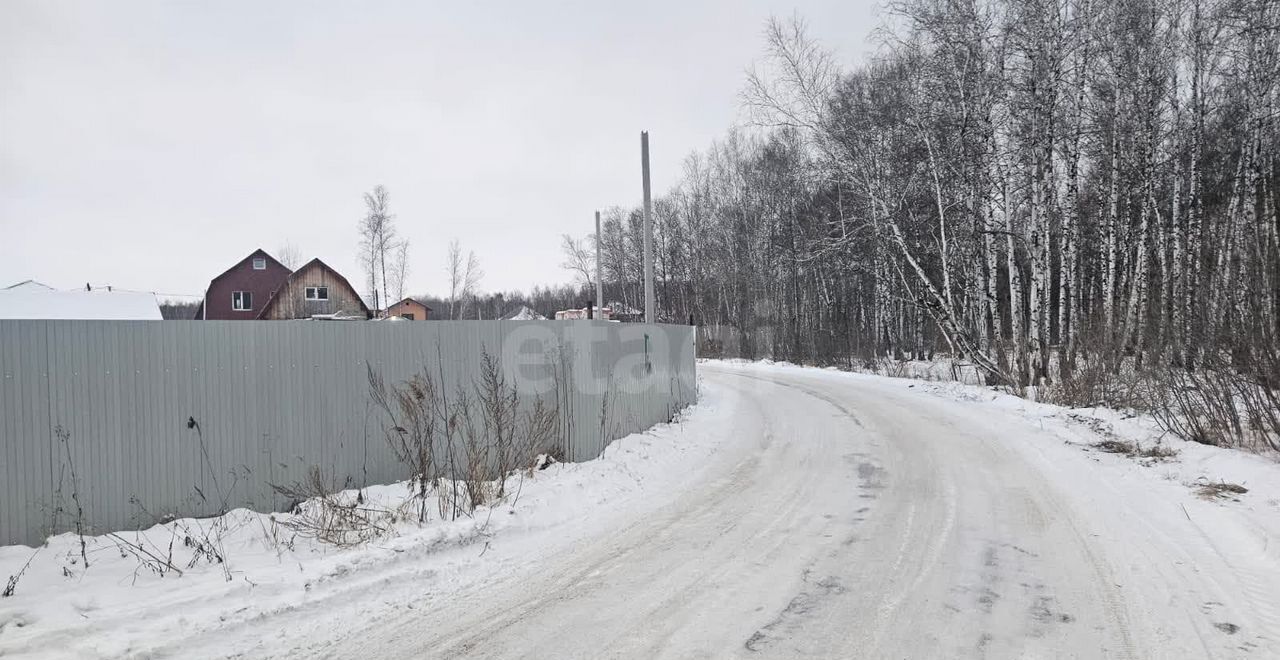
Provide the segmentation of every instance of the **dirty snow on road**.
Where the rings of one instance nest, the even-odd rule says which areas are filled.
[[[71,581],[45,571],[0,606],[0,653],[86,657],[615,657],[895,657],[1263,658],[1280,656],[1280,546],[1269,541],[1280,534],[1280,466],[1267,458],[1163,439],[1178,455],[1150,461],[1100,452],[1092,445],[1115,437],[1150,445],[1160,434],[1148,424],[1104,411],[1069,411],[970,386],[934,384],[781,365],[710,362],[701,365],[704,399],[683,422],[619,441],[599,460],[537,474],[514,506],[497,507],[485,529],[444,532],[439,524],[354,550],[323,550],[229,555],[237,580],[226,583],[216,574],[142,580],[138,587],[107,569]],[[1219,499],[1198,494],[1195,485],[1223,481],[1244,484],[1249,492]],[[18,553],[3,549],[0,568],[11,569]],[[422,541],[453,533],[450,543]]]

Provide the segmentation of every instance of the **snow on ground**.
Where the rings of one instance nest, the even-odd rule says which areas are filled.
[[[1077,568],[1059,578],[1081,590],[1091,578],[1099,583],[1093,599],[1081,599],[1070,617],[1104,612],[1117,632],[1093,651],[1069,638],[1051,654],[1055,657],[1280,657],[1280,463],[1276,457],[1202,445],[1163,433],[1151,417],[1101,408],[1073,409],[1030,401],[990,388],[953,382],[929,382],[790,365],[735,362],[705,364],[714,369],[812,389],[816,396],[840,391],[849,409],[869,426],[879,420],[885,436],[923,440],[912,460],[927,461],[929,451],[954,453],[934,472],[943,483],[949,470],[957,471],[960,524],[980,527],[981,514],[996,519],[985,524],[1012,528],[1011,540],[1025,559],[1046,529],[1067,525],[1084,544],[1080,549],[1063,539],[1038,550],[1053,552],[1058,566],[1046,565],[1040,571],[1062,570],[1075,549],[1094,568],[1092,577]],[[987,511],[963,513],[965,493],[993,480],[1004,491]],[[1157,458],[1107,453],[1098,444],[1118,440],[1143,449],[1158,447],[1176,452],[1172,457]],[[1028,657],[1025,643],[1014,643],[1001,653],[983,639],[976,657]],[[1022,503],[1026,486],[1019,483],[1027,471],[1046,502]],[[1248,492],[1215,494],[1201,487],[1222,483],[1244,486]],[[1047,581],[1042,574],[1033,581],[1021,578],[1023,587]],[[997,520],[1010,514],[1013,524]],[[1047,612],[1036,603],[1032,611]]]
[[[904,361],[899,369],[890,369],[896,376],[853,373],[831,368],[816,369],[784,362],[704,361],[738,369],[762,369],[830,378],[874,379],[886,386],[918,391],[954,401],[970,404],[972,410],[987,410],[1000,415],[1009,415],[1030,422],[1090,456],[1096,462],[1121,471],[1126,479],[1139,475],[1177,484],[1198,492],[1199,486],[1207,484],[1234,483],[1250,489],[1249,497],[1238,499],[1280,510],[1280,456],[1214,447],[1186,440],[1162,430],[1151,415],[1102,407],[1072,408],[1037,402],[1003,392],[1000,388],[979,385],[981,378],[971,366],[955,367],[946,362]],[[1170,458],[1132,457],[1100,450],[1096,445],[1107,440],[1120,440],[1140,449],[1164,448],[1177,453]]]
[[[505,320],[525,321],[530,320],[547,320],[546,317],[538,313],[527,306],[522,305],[519,309],[502,318]]]
[[[600,459],[579,464],[557,464],[510,478],[506,487],[519,496],[456,521],[441,521],[434,498],[428,499],[429,523],[416,523],[416,506],[395,526],[394,533],[357,548],[340,549],[297,536],[271,522],[272,516],[238,509],[217,520],[184,519],[143,531],[85,538],[89,569],[84,569],[79,536],[69,533],[51,537],[44,547],[0,546],[0,581],[23,570],[12,597],[0,599],[0,657],[106,658],[147,657],[156,648],[223,627],[293,611],[373,597],[388,584],[414,580],[426,591],[446,592],[477,580],[489,580],[595,531],[620,515],[636,516],[677,496],[681,484],[701,471],[725,437],[719,430],[736,405],[716,388],[706,388],[699,403],[685,411],[680,420],[611,442]],[[393,508],[406,500],[407,484],[365,488],[370,508]],[[171,550],[177,570],[161,576],[137,555],[167,556]],[[211,539],[222,564],[183,542],[200,545]]]

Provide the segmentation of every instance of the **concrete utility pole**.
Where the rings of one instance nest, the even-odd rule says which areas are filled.
[[[600,221],[600,211],[595,211],[595,254],[596,276],[596,305],[598,309],[602,310],[604,306],[603,293],[603,282],[601,274],[602,270],[601,247],[602,239]]]
[[[643,221],[644,228],[643,245],[645,301],[645,323],[653,323],[655,319],[654,277],[653,268],[652,225],[648,135],[647,131],[642,131],[641,136],[644,216]]]

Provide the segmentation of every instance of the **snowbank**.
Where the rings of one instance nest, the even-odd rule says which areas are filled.
[[[427,499],[428,522],[418,524],[419,503],[410,499],[408,483],[366,488],[362,494],[366,508],[390,512],[391,531],[357,547],[336,548],[289,530],[290,514],[262,514],[240,509],[215,519],[183,519],[141,531],[86,537],[66,533],[49,538],[44,547],[0,546],[0,580],[21,573],[11,597],[0,598],[0,656],[112,658],[149,655],[158,650],[180,656],[183,640],[224,627],[308,608],[332,608],[376,597],[381,586],[412,579],[425,593],[447,592],[478,580],[493,580],[585,536],[597,534],[614,520],[663,505],[677,495],[681,485],[705,469],[714,457],[736,403],[732,394],[704,387],[700,403],[684,411],[680,420],[614,441],[597,460],[575,464],[557,464],[511,476],[506,500],[455,520],[442,520],[435,498]]]

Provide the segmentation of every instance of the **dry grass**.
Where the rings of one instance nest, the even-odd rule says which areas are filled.
[[[1108,439],[1091,445],[1095,448],[1106,453],[1110,453],[1128,455],[1133,455],[1135,450],[1134,445],[1131,443],[1115,439]]]
[[[1177,456],[1178,451],[1157,442],[1144,448],[1140,443],[1129,442],[1115,438],[1110,438],[1090,445],[1094,448],[1105,453],[1109,453],[1123,455],[1133,459],[1153,463],[1171,460]]]
[[[508,490],[507,477],[524,474],[543,456],[563,457],[565,430],[561,425],[559,401],[562,393],[559,380],[552,396],[522,396],[515,384],[508,380],[499,358],[483,351],[481,379],[446,390],[443,375],[425,368],[402,383],[388,383],[367,363],[366,367],[372,410],[379,418],[380,432],[401,464],[406,468],[412,497],[391,511],[368,506],[359,492],[343,491],[354,486],[349,475],[344,482],[313,465],[303,480],[287,485],[271,484],[278,494],[296,503],[292,515],[273,522],[296,535],[339,547],[359,545],[392,533],[398,523],[416,518],[419,523],[427,522],[432,499],[442,521],[473,515],[477,509],[519,497],[519,489]]]
[[[1139,444],[1135,456],[1141,458],[1150,459],[1156,461],[1171,460],[1177,456],[1178,451],[1161,444],[1157,443],[1144,449]]]
[[[397,518],[396,512],[366,507],[360,494],[343,493],[343,487],[351,484],[340,484],[336,478],[323,472],[320,468],[312,466],[304,479],[289,485],[271,485],[276,493],[297,503],[288,517],[271,519],[274,524],[286,529],[303,538],[310,538],[339,547],[357,546],[390,533]]]
[[[1203,499],[1214,501],[1226,499],[1239,502],[1238,496],[1248,492],[1247,488],[1238,484],[1222,481],[1213,482],[1203,478],[1194,484],[1197,495]]]

